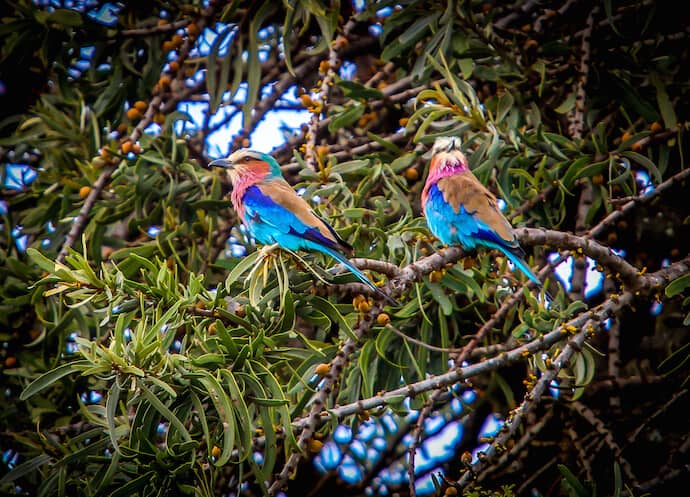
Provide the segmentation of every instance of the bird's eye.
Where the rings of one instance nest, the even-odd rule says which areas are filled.
[[[243,158],[244,162],[249,162],[251,161],[251,157],[250,156],[246,156]]]

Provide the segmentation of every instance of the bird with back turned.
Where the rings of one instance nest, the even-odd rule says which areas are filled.
[[[421,197],[421,205],[430,230],[442,243],[449,245],[459,245],[467,251],[479,246],[500,250],[533,282],[538,286],[543,285],[524,260],[524,253],[519,244],[512,227],[501,211],[496,198],[474,175],[469,168],[466,157],[461,150],[460,139],[456,137],[438,137],[432,148],[428,175]]]

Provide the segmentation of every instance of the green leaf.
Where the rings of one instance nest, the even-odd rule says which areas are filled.
[[[256,251],[244,257],[232,270],[226,278],[225,283],[226,291],[230,292],[232,284],[239,280],[240,276],[249,270],[254,267],[260,254],[258,251]]]
[[[671,298],[683,293],[686,288],[690,287],[690,274],[686,274],[674,280],[666,287],[665,292],[666,297]]]
[[[571,471],[565,466],[559,463],[558,468],[560,472],[564,478],[564,483],[567,485],[576,493],[577,497],[591,497],[590,493]]]
[[[106,420],[108,427],[108,434],[112,444],[116,452],[120,453],[120,450],[116,434],[115,417],[120,394],[122,390],[117,379],[113,383],[108,393],[106,401]]]
[[[657,184],[661,183],[663,179],[656,165],[649,159],[645,156],[639,153],[632,151],[625,151],[621,153],[621,155],[630,159],[634,162],[644,167],[653,177]]]
[[[498,102],[496,121],[497,124],[503,121],[503,120],[513,107],[514,103],[514,98],[510,92],[506,90],[501,95]]]
[[[63,377],[78,371],[84,367],[90,365],[90,362],[86,360],[79,360],[70,363],[64,364],[42,375],[29,384],[22,392],[20,396],[20,400],[24,401],[51,386]]]
[[[331,172],[334,173],[344,175],[362,171],[366,171],[371,161],[367,159],[359,159],[357,160],[353,160],[337,164],[331,168]]]
[[[249,37],[247,68],[247,92],[246,100],[243,105],[243,129],[251,129],[250,125],[255,105],[257,101],[260,88],[261,78],[261,63],[259,59],[259,44],[258,35],[266,18],[271,14],[277,4],[273,2],[265,2],[251,18],[248,29]]]
[[[143,381],[139,381],[137,384],[143,396],[151,405],[153,407],[177,429],[182,437],[186,441],[191,441],[192,438],[181,420],[155,395],[148,388]]]
[[[231,455],[235,445],[236,423],[235,416],[229,398],[215,377],[209,373],[202,371],[203,376],[198,380],[204,385],[221,421],[223,430],[223,446],[220,454],[215,462],[216,466],[221,466],[227,463]]]
[[[210,48],[207,62],[206,81],[207,90],[210,97],[210,113],[215,113],[220,105],[223,96],[225,92],[228,79],[231,57],[233,52],[232,47],[226,47],[227,52],[221,61],[221,67],[218,71],[217,61],[221,47],[224,43],[237,29],[236,25],[229,23],[216,37]],[[241,52],[235,55],[241,59]]]
[[[623,482],[621,470],[619,463],[616,461],[614,461],[614,492],[613,497],[621,497],[623,488]]]
[[[46,18],[46,21],[49,22],[71,27],[77,27],[83,25],[83,20],[81,14],[75,10],[67,9],[57,9],[49,14]]]
[[[46,454],[41,454],[20,464],[4,475],[0,481],[0,486],[14,481],[33,472],[40,467],[47,463],[52,459],[50,455]]]
[[[346,334],[351,338],[356,339],[356,338],[350,326],[332,302],[318,296],[316,296],[310,300],[311,305],[318,310],[331,319],[332,322],[338,324],[340,330]]]
[[[149,484],[155,484],[157,477],[156,471],[150,471],[137,477],[118,487],[109,497],[130,497],[134,495],[138,495],[140,490],[144,489]]]
[[[328,124],[328,129],[330,133],[332,133],[341,128],[350,126],[359,120],[359,119],[363,114],[366,106],[358,103],[348,107],[343,112],[336,114]]]
[[[343,93],[346,97],[360,100],[364,102],[371,99],[381,99],[385,96],[380,90],[366,87],[358,82],[340,79],[336,84],[343,89]]]
[[[469,58],[463,58],[456,61],[460,68],[462,75],[465,80],[469,80],[472,76],[473,71],[474,67],[474,60]]]
[[[576,92],[571,92],[567,97],[565,101],[563,101],[558,107],[553,110],[558,113],[563,114],[570,112],[574,108],[576,99]]]
[[[381,59],[388,62],[408,49],[422,37],[429,29],[432,23],[436,22],[442,13],[437,11],[429,15],[418,20],[414,23],[394,41],[387,44],[381,55]]]
[[[443,287],[436,283],[427,282],[426,285],[431,291],[431,293],[435,301],[438,302],[442,309],[444,315],[448,316],[452,315],[453,310],[453,306],[448,296],[445,292]]]
[[[656,89],[656,93],[657,103],[659,107],[666,129],[674,129],[677,125],[677,117],[671,101],[667,92],[666,87],[656,73],[652,73],[650,78]]]

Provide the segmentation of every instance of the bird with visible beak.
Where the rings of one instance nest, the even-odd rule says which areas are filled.
[[[346,256],[353,253],[352,247],[339,236],[328,222],[316,214],[305,200],[299,196],[283,177],[280,167],[274,158],[267,154],[249,149],[240,149],[231,154],[228,158],[214,160],[208,166],[225,168],[232,184],[231,201],[240,218],[254,238],[261,243],[267,245],[274,244],[292,251],[303,250],[320,252],[328,255],[342,264],[377,295],[392,305],[399,304],[371,282]]]

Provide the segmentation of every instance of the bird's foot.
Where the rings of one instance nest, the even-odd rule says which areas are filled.
[[[264,259],[276,256],[280,250],[280,246],[276,243],[272,244],[263,246],[259,251],[259,259]]]

